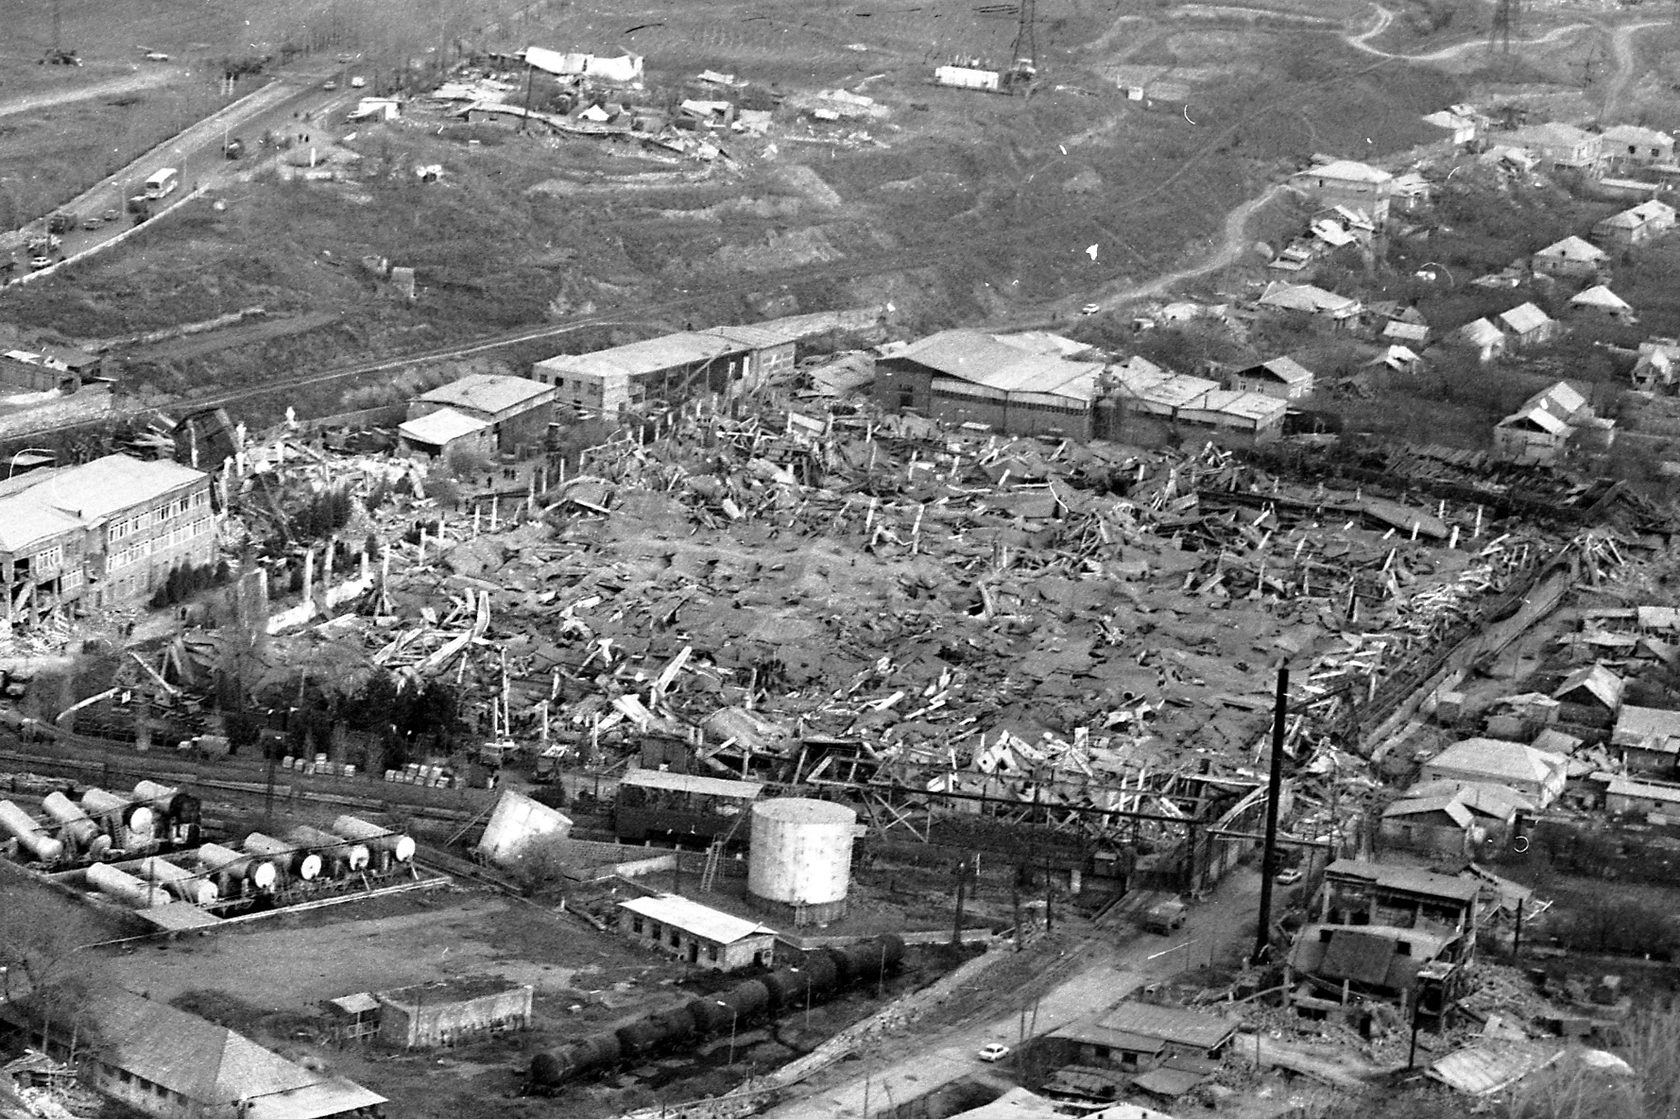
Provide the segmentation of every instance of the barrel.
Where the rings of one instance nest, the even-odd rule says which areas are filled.
[[[21,847],[39,861],[50,863],[56,863],[64,855],[64,844],[46,832],[26,813],[10,801],[0,801],[0,832],[8,833],[16,837]]]
[[[252,831],[243,841],[242,846],[247,852],[276,859],[286,866],[288,872],[303,881],[311,881],[320,875],[322,868],[322,858],[313,852],[299,849],[296,844]]]
[[[140,877],[151,882],[161,885],[177,898],[198,905],[207,905],[218,899],[219,892],[215,884],[206,878],[192,873],[181,867],[157,857],[149,857],[142,860],[138,868]]]

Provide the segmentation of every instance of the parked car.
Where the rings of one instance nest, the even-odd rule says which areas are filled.
[[[53,258],[45,255],[37,255],[30,258],[30,266],[32,270],[41,270],[51,266],[55,262]]]
[[[1186,907],[1181,901],[1169,900],[1157,904],[1146,911],[1143,922],[1145,930],[1166,935],[1183,926],[1186,919]]]
[[[351,77],[349,83],[351,88],[360,89],[366,87],[366,78],[360,75]]]
[[[994,1063],[1007,1057],[1011,1051],[1008,1046],[997,1043],[991,1043],[980,1049],[977,1055],[978,1059],[987,1063]]]
[[[1082,316],[1090,316],[1100,313],[1103,309],[1101,305],[1097,303],[1088,303],[1082,307],[1080,312]]]
[[[334,91],[338,89],[338,84],[336,80],[328,80],[323,84],[322,88],[327,91]]]
[[[102,215],[102,220],[106,223],[110,223],[118,221],[121,215],[116,208],[105,209]]]
[[[102,218],[96,214],[89,214],[82,219],[82,228],[88,230],[98,229],[104,224]]]
[[[1297,867],[1291,867],[1278,872],[1275,877],[1275,882],[1280,885],[1291,885],[1301,882],[1304,877],[1303,871]]]

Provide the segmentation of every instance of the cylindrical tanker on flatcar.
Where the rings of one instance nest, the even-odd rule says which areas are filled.
[[[91,817],[105,821],[116,845],[125,849],[149,844],[155,839],[156,829],[155,813],[149,805],[135,802],[131,799],[113,794],[96,787],[91,787],[83,791],[80,801],[81,808]]]
[[[62,833],[75,849],[97,860],[110,849],[111,840],[85,811],[62,792],[54,791],[45,796],[42,803],[43,809],[61,828]]]
[[[200,797],[174,787],[147,780],[140,780],[134,787],[134,800],[148,804],[157,819],[160,837],[176,845],[195,845],[200,835],[202,808]]]
[[[328,832],[304,825],[300,825],[288,830],[285,839],[313,851],[320,856],[330,872],[337,876],[349,873],[358,873],[368,868],[371,858],[369,849],[365,844]]]
[[[277,861],[286,869],[287,873],[302,881],[311,881],[319,876],[323,868],[321,856],[292,842],[275,838],[258,832],[251,832],[240,845],[249,853]]]
[[[267,892],[275,888],[278,878],[277,867],[269,860],[212,843],[205,843],[197,849],[197,856],[204,870],[222,880],[219,885],[223,893]]]

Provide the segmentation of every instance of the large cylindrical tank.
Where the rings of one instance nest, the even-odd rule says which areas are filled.
[[[277,860],[287,867],[288,872],[303,881],[310,881],[318,877],[322,870],[322,858],[314,852],[299,848],[297,844],[265,835],[258,832],[251,832],[241,844],[247,852]]]
[[[11,801],[0,801],[0,834],[9,834],[16,837],[21,847],[36,859],[48,863],[57,862],[64,854],[64,844],[46,832],[26,813]]]
[[[850,962],[850,971],[853,981],[877,979],[884,973],[895,969],[903,958],[905,947],[903,939],[895,934],[884,934],[875,939],[838,949]]]
[[[125,848],[150,842],[156,835],[156,824],[154,812],[149,806],[96,788],[88,788],[83,792],[80,803],[84,811],[91,816],[111,821],[114,841]]]
[[[54,791],[43,798],[43,810],[62,826],[63,834],[74,844],[75,848],[97,858],[110,847],[110,840],[87,814],[62,792]]]
[[[138,867],[140,878],[163,886],[178,899],[199,905],[207,905],[217,900],[219,892],[215,884],[206,877],[196,875],[177,865],[154,856],[142,860]]]
[[[840,968],[826,953],[810,953],[798,966],[800,971],[808,975],[814,997],[819,1000],[828,997],[839,985]]]
[[[196,830],[201,821],[201,803],[198,797],[174,787],[147,780],[141,780],[135,786],[134,799],[150,806],[160,825],[175,830],[174,839],[178,841],[190,836],[196,840]]]
[[[171,898],[166,890],[106,864],[96,863],[89,866],[85,872],[88,882],[102,894],[136,908],[147,908],[168,902]]]
[[[213,843],[205,843],[198,848],[197,855],[203,868],[212,874],[225,875],[241,880],[257,890],[264,891],[272,890],[276,884],[278,873],[274,864],[266,859],[259,858]]]
[[[668,1039],[668,1026],[652,1016],[633,1022],[614,1031],[621,1045],[623,1056],[627,1059],[632,1059],[655,1052],[664,1046]]]
[[[331,831],[341,836],[362,842],[372,851],[385,851],[400,863],[412,860],[415,854],[415,842],[411,837],[371,823],[351,815],[341,815],[332,822]]]
[[[763,976],[762,982],[770,994],[772,1006],[778,1013],[806,1004],[807,993],[810,987],[810,978],[806,972],[792,967],[783,967]]]
[[[318,853],[335,874],[356,873],[367,869],[371,859],[370,850],[366,845],[329,832],[300,824],[288,831],[286,838]]]
[[[771,1004],[771,996],[766,984],[758,980],[747,980],[714,997],[733,1011],[737,1024],[757,1019],[767,1012]]]
[[[856,814],[852,809],[830,802],[804,798],[776,798],[752,804],[748,886],[750,893],[765,900],[796,906],[841,902],[847,897]]]

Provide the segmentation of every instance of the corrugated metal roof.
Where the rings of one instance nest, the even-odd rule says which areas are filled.
[[[1620,312],[1632,310],[1631,305],[1617,295],[1606,285],[1599,284],[1588,288],[1573,296],[1570,301],[1571,305],[1597,308]]]
[[[1619,776],[1612,778],[1607,788],[1608,795],[1660,801],[1667,803],[1680,804],[1680,785],[1660,784],[1638,781]]]
[[[1475,882],[1407,867],[1384,865],[1349,859],[1337,859],[1326,868],[1326,876],[1360,880],[1382,889],[1467,902],[1475,898],[1478,886]]]
[[[1409,798],[1393,802],[1382,813],[1384,819],[1423,815],[1439,812],[1444,813],[1459,827],[1467,829],[1471,826],[1474,818],[1455,792],[1422,797]]]
[[[1199,1049],[1212,1050],[1225,1043],[1235,1032],[1239,1024],[1236,1018],[1208,1012],[1127,1000],[1118,1004],[1097,1019],[1095,1024],[1111,1030],[1118,1030],[1159,1039],[1165,1042]]]
[[[83,465],[54,471],[52,476],[25,491],[31,498],[91,522],[111,514],[161,497],[194,484],[207,482],[208,474],[166,460],[144,461],[122,454],[112,454]]]
[[[1680,738],[1680,712],[1634,705],[1624,705],[1620,710],[1613,732],[1613,744],[1624,746],[1643,746],[1649,742],[1649,748],[1664,749],[1667,743]]]
[[[1296,174],[1295,178],[1314,177],[1377,185],[1388,183],[1393,177],[1391,173],[1364,163],[1344,159],[1309,168]]]
[[[0,498],[0,553],[14,556],[33,550],[43,543],[58,535],[85,530],[87,526],[80,519],[40,502],[27,494]]]
[[[621,908],[658,921],[665,925],[685,931],[705,940],[720,944],[733,943],[747,936],[758,934],[774,935],[774,930],[760,924],[711,908],[677,895],[658,895],[619,903]]]
[[[1309,385],[1315,380],[1313,373],[1288,356],[1278,356],[1244,371],[1247,374],[1254,374],[1257,370],[1262,370],[1284,384],[1292,386]]]
[[[1584,690],[1606,707],[1614,710],[1620,703],[1623,693],[1624,683],[1622,679],[1601,665],[1594,664],[1575,671],[1552,693],[1552,697],[1560,699],[1577,690]]]
[[[1259,299],[1260,305],[1313,313],[1347,314],[1357,309],[1358,301],[1309,284],[1293,285],[1280,282],[1271,283]]]
[[[429,403],[440,403],[464,410],[492,415],[554,393],[553,386],[527,378],[493,374],[472,374],[423,394],[419,399]]]
[[[1563,760],[1534,749],[1522,743],[1476,736],[1454,744],[1424,763],[1425,771],[1454,772],[1494,782],[1514,780],[1526,782],[1544,782],[1550,779],[1563,764]]]
[[[538,369],[606,379],[633,377],[706,362],[727,354],[745,352],[742,345],[715,335],[684,332],[578,355],[559,355],[536,364]]]
[[[1562,1050],[1524,1041],[1480,1041],[1443,1056],[1428,1066],[1425,1074],[1457,1091],[1474,1096],[1487,1096],[1499,1091],[1557,1060]]]
[[[764,324],[724,325],[712,327],[700,332],[756,349],[766,349],[793,343],[805,336],[806,332],[784,324],[779,326],[773,322]]]
[[[379,1009],[380,1004],[371,993],[365,991],[329,1000],[330,1004],[344,1013],[354,1016],[358,1014],[369,1013]]]
[[[758,796],[763,787],[758,783],[643,769],[627,772],[619,781],[620,785],[631,785],[648,788],[662,789],[741,799],[751,799]]]
[[[1479,346],[1497,343],[1503,341],[1504,335],[1490,320],[1484,317],[1466,324],[1457,331],[1459,336],[1472,345]]]
[[[907,359],[941,373],[980,383],[989,383],[989,378],[1030,357],[1027,351],[1005,344],[977,331],[963,330],[946,330],[919,340],[893,355],[894,359]]]
[[[463,413],[449,407],[401,423],[398,428],[399,435],[412,441],[441,447],[454,440],[486,430],[491,426],[489,422]]]

